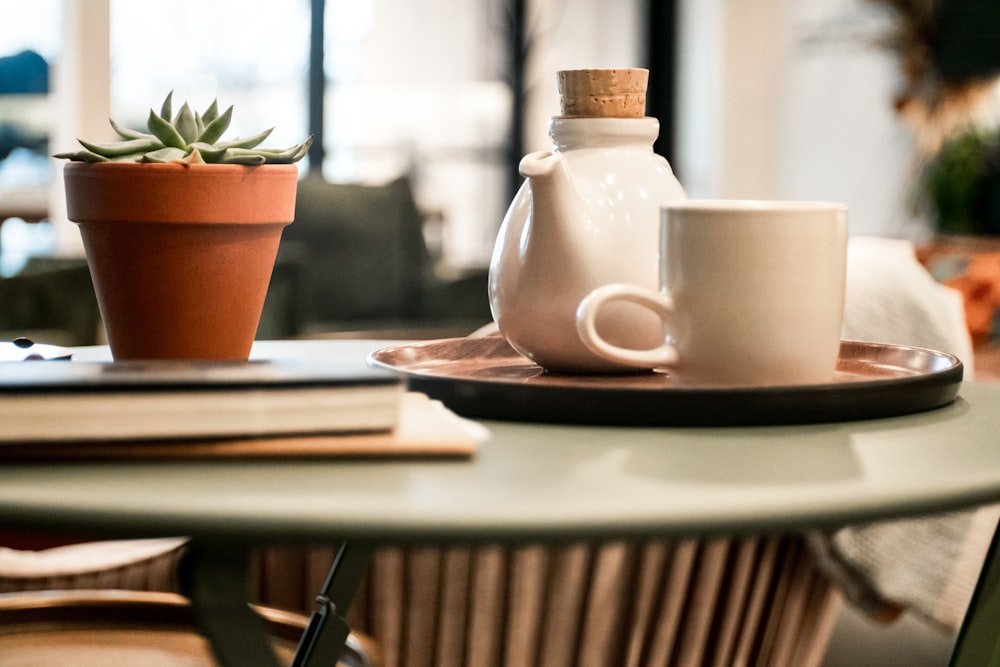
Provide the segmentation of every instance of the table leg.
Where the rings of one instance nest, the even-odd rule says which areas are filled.
[[[209,642],[218,664],[223,667],[278,667],[278,662],[262,620],[248,604],[248,573],[249,547],[217,543],[208,544],[192,539],[181,566],[181,587],[191,601],[196,625]]]
[[[950,662],[951,667],[1000,667],[1000,605],[1000,526],[998,526],[988,552],[974,593],[961,628]]]
[[[344,617],[365,573],[374,549],[371,545],[344,542],[340,547],[323,588],[315,599],[318,609],[313,612],[297,648],[291,667],[315,667],[335,664],[342,653],[349,634],[349,625]]]

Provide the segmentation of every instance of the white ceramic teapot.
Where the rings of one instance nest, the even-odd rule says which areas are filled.
[[[564,115],[551,118],[549,130],[555,150],[528,154],[519,163],[520,172],[526,179],[510,206],[499,231],[490,266],[489,295],[492,312],[502,334],[515,349],[549,371],[581,373],[637,372],[593,354],[581,341],[576,330],[576,312],[581,300],[595,288],[610,283],[628,283],[657,289],[659,282],[659,213],[661,205],[685,198],[685,194],[666,160],[652,151],[660,127],[656,118],[644,117],[647,70],[577,70],[559,73]],[[652,348],[662,343],[662,324],[656,315],[634,304],[622,302],[604,308],[597,326],[603,338],[618,345],[638,349]]]

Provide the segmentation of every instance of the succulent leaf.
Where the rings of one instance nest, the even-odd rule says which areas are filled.
[[[268,163],[281,164],[285,164],[294,162],[304,156],[312,142],[311,136],[304,144],[294,146],[284,149],[247,149],[238,147],[228,148],[228,155],[232,157],[240,157],[250,155],[261,155],[266,158]]]
[[[110,144],[94,144],[81,139],[78,141],[84,148],[94,153],[107,158],[113,158],[120,157],[139,152],[147,152],[157,150],[165,146],[154,137],[149,138],[142,138],[123,141]]]
[[[232,149],[227,150],[220,162],[226,164],[238,164],[254,166],[264,164],[267,160],[266,156],[255,153],[233,154]]]
[[[231,122],[233,108],[231,105],[221,116],[217,116],[212,120],[207,122],[206,126],[202,132],[197,138],[198,142],[210,144],[215,144],[221,137],[228,128]]]
[[[291,163],[297,162],[304,158],[308,153],[313,143],[313,137],[311,134],[305,142],[298,145],[296,154],[292,157]]]
[[[200,142],[195,142],[191,144],[191,149],[198,151],[204,161],[208,163],[216,163],[221,162],[224,155],[228,149],[219,147],[208,143]]]
[[[270,128],[254,136],[220,143],[216,144],[220,147],[231,148],[243,148],[247,149],[254,148],[263,142],[270,134],[274,128]]]
[[[155,136],[151,134],[138,131],[122,126],[113,119],[109,119],[112,128],[122,139],[127,140],[146,138],[156,140]]]
[[[187,143],[181,135],[173,125],[157,114],[151,108],[147,123],[148,127],[153,134],[165,145],[175,147],[181,149],[185,148]]]
[[[168,121],[172,118],[172,97],[173,91],[170,91],[161,106],[160,116]]]
[[[207,109],[203,112],[202,117],[206,125],[214,121],[219,115],[218,110],[218,105],[217,100],[213,100]]]
[[[139,161],[144,162],[151,162],[160,163],[181,161],[188,156],[187,151],[173,146],[168,146],[155,151],[144,153],[142,157]]]
[[[54,155],[55,158],[76,161],[92,163],[103,162],[110,162],[109,158],[99,155],[88,150],[80,150],[82,151],[58,153]]]
[[[183,139],[185,146],[198,139],[199,134],[194,114],[186,102],[182,106],[174,122],[174,127]]]
[[[159,115],[151,108],[147,120],[148,133],[129,129],[110,119],[111,126],[123,141],[106,144],[100,144],[79,140],[83,150],[55,154],[57,158],[88,162],[179,162],[187,164],[217,163],[251,165],[293,163],[305,157],[312,142],[312,136],[301,144],[279,149],[257,148],[271,134],[273,127],[253,136],[225,141],[219,141],[231,123],[233,112],[232,105],[220,114],[217,101],[213,101],[202,115],[196,112],[185,102],[176,115],[172,117],[172,90],[162,103]]]
[[[197,148],[194,148],[189,154],[186,159],[187,164],[207,164],[200,152]]]

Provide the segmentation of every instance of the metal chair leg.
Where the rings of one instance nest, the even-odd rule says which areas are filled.
[[[180,574],[182,589],[191,602],[196,624],[208,641],[219,664],[223,667],[278,667],[278,662],[261,619],[249,606],[247,589],[249,548],[219,543],[206,544],[192,539],[181,563]]]
[[[349,625],[344,617],[365,573],[374,550],[370,545],[344,542],[341,546],[322,590],[316,598],[317,609],[311,614],[309,622],[296,650],[292,667],[314,667],[333,664],[341,657],[349,632]]]
[[[1000,667],[1000,525],[998,525],[985,560],[979,579],[956,642],[950,663],[951,667]]]

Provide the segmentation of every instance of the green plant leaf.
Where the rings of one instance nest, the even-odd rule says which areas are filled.
[[[142,156],[141,162],[158,163],[176,162],[183,161],[187,156],[187,151],[171,146],[147,153]]]
[[[953,234],[988,234],[989,224],[979,205],[985,188],[991,152],[995,150],[1000,137],[997,130],[986,130],[974,127],[948,140],[937,154],[925,167],[922,177],[924,194],[934,216],[938,231]]]
[[[207,164],[201,153],[197,148],[194,148],[187,156],[184,161],[188,164]]]
[[[112,128],[122,139],[129,140],[146,138],[155,140],[155,136],[151,134],[138,131],[122,126],[112,118],[109,121]]]
[[[245,149],[236,147],[229,150],[239,154],[245,153],[250,154],[258,154],[275,158],[280,157],[283,155],[290,155],[294,151],[295,147],[281,149],[275,148],[261,148]]]
[[[195,142],[189,147],[199,152],[206,163],[217,163],[221,162],[228,149],[218,147],[204,142]]]
[[[306,156],[313,143],[314,140],[312,135],[310,135],[305,142],[299,145],[299,150],[293,158],[291,162],[297,162]]]
[[[174,123],[174,127],[178,134],[182,137],[185,147],[193,141],[197,140],[199,134],[194,114],[189,105],[185,102],[179,111],[176,119]]]
[[[225,164],[239,164],[253,166],[263,165],[267,160],[265,156],[255,153],[233,154],[230,148],[219,162]]]
[[[165,146],[154,137],[135,139],[109,144],[94,144],[81,139],[78,141],[85,149],[108,158],[113,158],[139,154],[157,150]]]
[[[182,149],[186,148],[187,143],[184,139],[171,124],[158,115],[151,108],[147,124],[149,130],[166,146],[170,146]]]
[[[274,128],[271,128],[251,137],[240,139],[239,138],[232,141],[217,143],[217,147],[226,148],[253,148],[257,146],[265,140],[270,135]]]
[[[148,162],[221,163],[255,165],[267,163],[293,163],[303,158],[312,144],[312,136],[304,143],[282,149],[258,148],[272,133],[273,127],[255,135],[223,142],[220,138],[230,126],[234,110],[232,105],[220,114],[217,100],[213,100],[203,115],[196,112],[187,102],[183,103],[177,114],[173,116],[173,90],[164,99],[159,113],[150,108],[147,124],[148,133],[125,127],[110,118],[111,126],[123,141],[103,144],[80,141],[83,151],[59,153],[54,157],[76,161],[99,162],[107,161],[124,162]]]
[[[311,144],[311,138],[307,143],[295,145],[284,149],[264,149],[260,148],[248,149],[236,147],[228,149],[228,156],[239,156],[260,155],[265,159],[266,163],[273,164],[284,164],[291,163],[302,157],[308,149],[308,144]]]
[[[109,159],[101,155],[85,150],[80,151],[57,153],[53,157],[60,159],[67,159],[73,161],[93,163],[104,162],[109,162]]]
[[[199,143],[215,144],[229,127],[231,120],[234,107],[230,106],[222,115],[217,117],[207,124],[203,132],[196,138]]]
[[[170,91],[162,104],[160,114],[161,117],[169,122],[172,118],[172,97],[173,91]]]
[[[202,115],[204,123],[208,125],[218,117],[218,107],[217,100],[213,100],[212,102]]]

